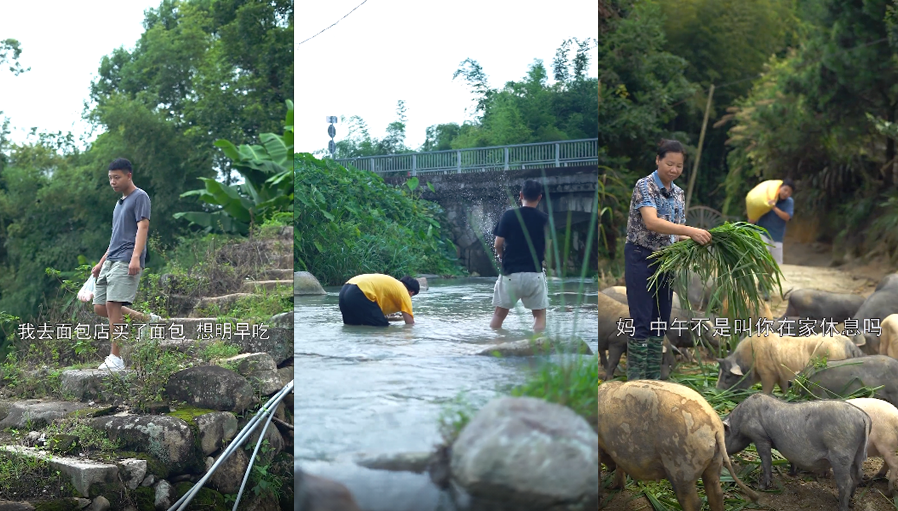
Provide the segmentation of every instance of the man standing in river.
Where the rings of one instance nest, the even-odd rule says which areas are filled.
[[[136,298],[140,277],[145,266],[146,250],[151,204],[148,194],[133,183],[131,163],[127,159],[117,158],[108,166],[108,178],[112,189],[123,195],[117,201],[113,213],[111,240],[108,249],[97,265],[91,271],[96,280],[96,287],[93,301],[95,314],[109,319],[110,327],[111,351],[99,368],[117,371],[124,369],[124,363],[120,355],[120,345],[115,342],[115,326],[124,324],[124,314],[132,319],[157,321],[162,318],[152,314],[145,315],[128,308]]]
[[[498,278],[494,287],[493,305],[495,309],[490,325],[494,329],[500,329],[510,310],[520,299],[526,309],[530,309],[534,318],[534,332],[540,332],[545,329],[548,300],[547,280],[543,267],[546,239],[546,227],[548,223],[548,215],[538,210],[537,207],[543,195],[543,187],[537,180],[525,180],[520,192],[521,207],[505,211],[492,233],[496,236],[494,244],[496,255],[501,263],[501,274]]]

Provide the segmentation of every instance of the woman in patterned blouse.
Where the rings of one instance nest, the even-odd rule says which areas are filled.
[[[654,252],[675,242],[691,238],[702,245],[711,241],[711,235],[708,231],[685,225],[685,202],[683,190],[672,182],[682,174],[685,158],[685,150],[682,144],[675,140],[663,140],[659,146],[656,158],[657,169],[651,174],[638,180],[634,188],[630,204],[625,251],[625,275],[630,316],[634,325],[629,334],[627,354],[627,381],[639,379],[660,379],[664,332],[668,327],[671,312],[672,292],[668,281],[660,282],[656,293],[648,289],[648,281],[655,271],[649,266],[656,262],[648,257]]]

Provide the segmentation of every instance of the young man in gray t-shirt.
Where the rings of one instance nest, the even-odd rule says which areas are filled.
[[[124,363],[120,356],[120,346],[114,341],[115,325],[124,324],[124,314],[133,320],[146,321],[157,321],[162,318],[152,314],[146,315],[125,307],[132,304],[136,297],[139,283],[146,260],[146,249],[151,206],[150,198],[145,191],[135,186],[132,180],[132,167],[128,160],[119,157],[109,165],[108,175],[111,188],[123,195],[118,200],[113,213],[111,240],[108,249],[97,265],[91,270],[96,280],[96,288],[93,301],[95,313],[109,319],[110,327],[111,351],[99,368],[117,371],[124,368]]]

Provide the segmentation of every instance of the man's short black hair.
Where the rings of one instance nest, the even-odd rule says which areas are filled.
[[[410,276],[405,276],[398,280],[404,284],[407,289],[415,294],[418,294],[420,290],[420,283],[414,278]]]
[[[128,171],[126,172],[132,173],[132,167],[130,161],[126,159],[122,158],[117,158],[110,163],[108,169],[109,171],[118,170]]]
[[[795,186],[793,180],[789,178],[785,178],[783,181],[781,186],[787,186],[791,188],[793,194],[794,192],[795,194]]]
[[[543,192],[543,188],[541,184],[537,181],[533,180],[526,180],[523,185],[521,189],[524,199],[531,201],[535,201],[539,199]]]

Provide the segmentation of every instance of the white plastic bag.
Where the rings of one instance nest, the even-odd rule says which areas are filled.
[[[95,279],[92,274],[84,284],[78,294],[78,299],[82,302],[87,302],[92,301],[95,291]]]

